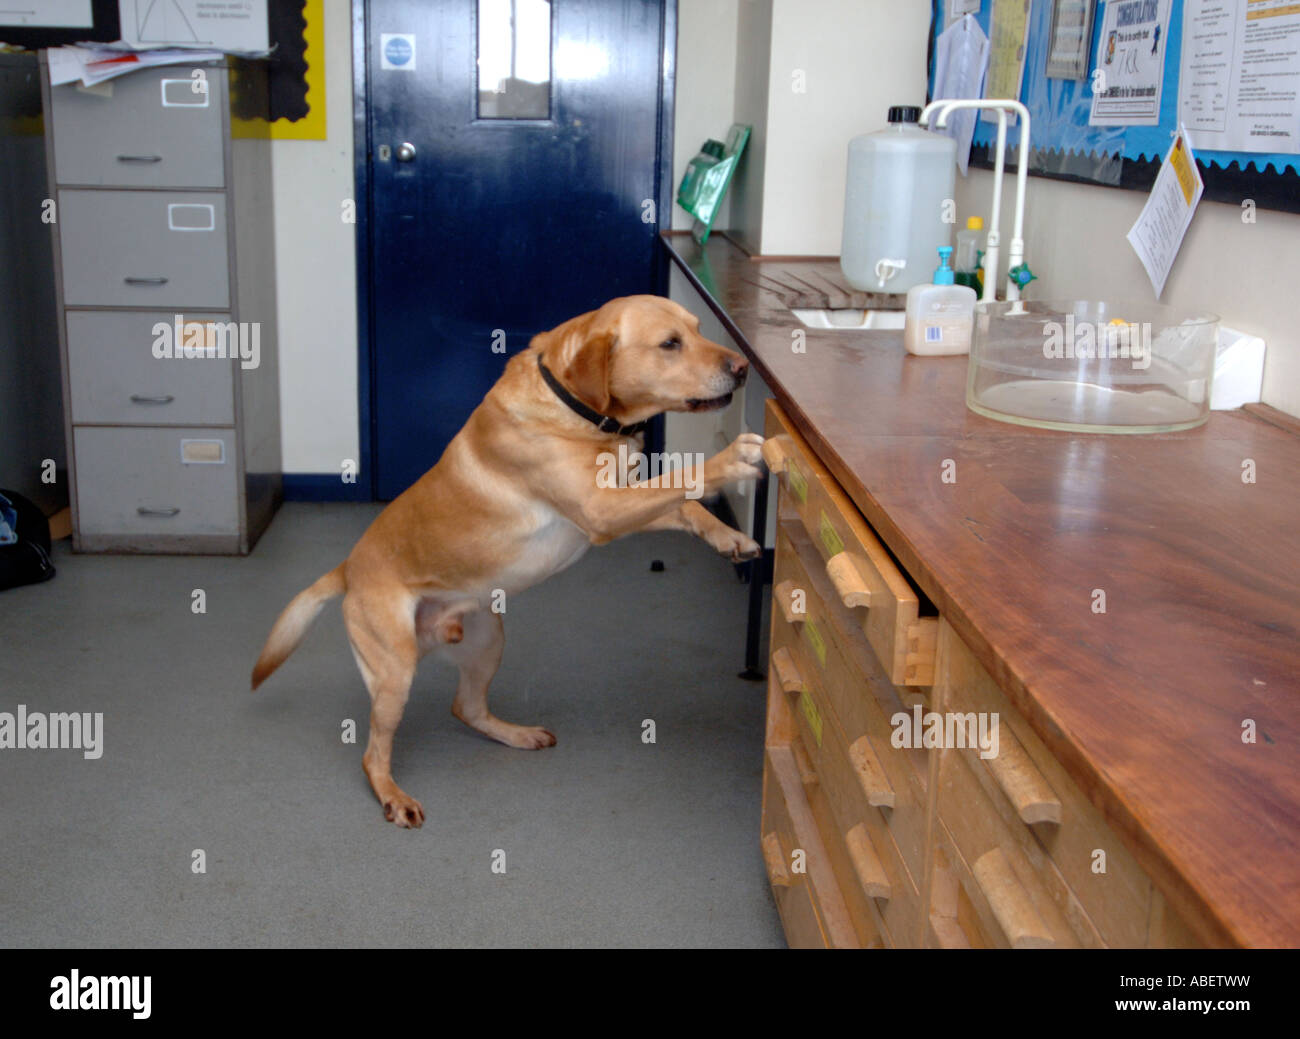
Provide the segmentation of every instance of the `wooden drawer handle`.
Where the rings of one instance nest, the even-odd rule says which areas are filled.
[[[972,868],[973,875],[999,924],[1013,948],[1049,948],[1056,945],[1050,933],[1030,901],[1029,895],[1019,880],[1002,850],[995,847],[976,860]]]
[[[762,838],[761,845],[766,868],[771,884],[778,887],[789,887],[792,879],[785,862],[785,858],[777,834],[773,831]]]
[[[866,796],[868,803],[873,806],[893,808],[895,804],[895,794],[883,770],[867,736],[863,735],[849,746],[849,755],[856,777]]]
[[[998,754],[994,757],[982,759],[1000,788],[1023,822],[1031,824],[1045,822],[1060,823],[1062,818],[1061,802],[1008,726],[998,720]]]
[[[800,623],[806,619],[806,612],[800,613],[795,611],[793,601],[794,595],[797,590],[793,580],[786,580],[781,582],[774,587],[774,598],[786,622],[792,625]]]
[[[770,472],[778,475],[785,472],[790,449],[790,440],[788,436],[775,436],[765,439],[761,449],[763,458]]]
[[[876,853],[865,824],[859,823],[850,829],[845,836],[846,845],[853,868],[864,891],[871,898],[889,899],[891,895],[891,884],[878,855]]]
[[[787,649],[782,647],[774,651],[771,658],[773,670],[782,689],[787,693],[800,693],[806,691],[805,683],[791,655]]]
[[[833,585],[837,594],[845,606],[850,608],[871,606],[872,590],[863,577],[860,570],[848,552],[841,551],[825,562],[825,570]]]

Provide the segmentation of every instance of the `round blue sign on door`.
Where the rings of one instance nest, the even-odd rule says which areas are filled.
[[[413,48],[411,43],[407,38],[400,36],[394,36],[384,41],[383,52],[386,64],[395,67],[404,67],[410,62],[413,56]]]

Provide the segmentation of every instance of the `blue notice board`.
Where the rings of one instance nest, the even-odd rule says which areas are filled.
[[[1172,0],[1158,126],[1089,127],[1092,97],[1091,80],[1047,79],[1045,70],[1054,0],[1032,0],[1021,100],[1032,116],[1030,174],[1149,191],[1177,127],[1178,93],[1184,0]],[[1191,135],[1205,187],[1206,200],[1237,203],[1249,197],[1260,207],[1300,212],[1300,155],[1209,150],[1198,148],[1195,133]],[[971,157],[972,165],[992,169],[996,140],[996,124],[977,123]],[[1096,4],[1089,69],[1095,68],[1102,33],[1104,0]],[[944,29],[946,0],[933,0],[932,40]],[[1007,169],[1015,168],[1019,128],[1008,128]],[[982,0],[976,17],[987,34],[994,0]],[[930,67],[930,85],[935,71]]]

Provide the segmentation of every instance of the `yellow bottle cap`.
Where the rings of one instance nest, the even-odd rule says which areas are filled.
[[[977,216],[973,216],[967,218],[966,227],[970,230],[983,230],[984,224],[982,217]]]

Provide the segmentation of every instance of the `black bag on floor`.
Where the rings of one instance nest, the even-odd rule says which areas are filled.
[[[44,581],[53,577],[56,571],[50,560],[51,542],[48,521],[38,506],[16,492],[0,489],[0,590]]]

